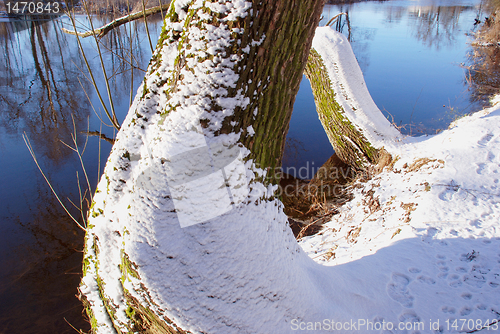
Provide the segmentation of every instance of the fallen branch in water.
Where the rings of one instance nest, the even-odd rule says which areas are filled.
[[[141,11],[130,14],[117,19],[93,31],[91,30],[84,32],[78,32],[62,28],[62,31],[66,33],[79,36],[83,38],[91,36],[95,33],[96,37],[101,38],[107,34],[111,30],[119,26],[132,21],[158,13],[169,8],[170,4],[165,4],[163,5],[154,7]]]

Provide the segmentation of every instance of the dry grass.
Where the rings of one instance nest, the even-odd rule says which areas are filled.
[[[425,157],[426,158],[421,158],[417,159],[410,165],[405,164],[402,168],[406,168],[406,172],[414,172],[419,170],[423,167],[429,164],[436,162],[439,164],[444,165],[444,161],[440,159],[432,159]]]
[[[487,8],[492,14],[485,18],[481,24],[481,26],[475,36],[476,40],[471,44],[472,48],[468,55],[468,64],[463,66],[466,70],[464,81],[468,86],[472,96],[473,100],[487,102],[490,96],[499,92],[500,86],[500,0],[494,0],[489,2]]]

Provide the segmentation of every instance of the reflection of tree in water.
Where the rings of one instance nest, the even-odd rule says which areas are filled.
[[[91,114],[91,107],[86,94],[93,98],[95,94],[94,89],[87,78],[87,69],[81,56],[75,36],[64,34],[61,30],[63,22],[54,20],[46,22],[26,21],[0,24],[0,47],[4,51],[0,57],[0,120],[2,125],[8,132],[15,133],[25,131],[32,140],[36,151],[56,161],[71,154],[71,151],[63,146],[60,141],[70,142],[69,134],[73,131],[73,116],[76,122],[77,132],[87,130],[87,119]],[[131,83],[130,59],[135,66],[134,76],[136,82],[142,78],[146,66],[151,53],[149,47],[143,42],[145,31],[143,21],[136,21],[112,31],[100,41],[112,95],[114,101],[128,100]],[[89,38],[82,41],[87,56],[99,83],[103,82],[102,74],[95,53],[95,41]],[[151,31],[156,31],[161,23],[161,16],[149,17]],[[107,17],[102,19],[94,19],[94,25],[99,26],[111,20]],[[94,101],[94,107],[100,112],[101,106]],[[101,93],[107,102],[105,90],[101,87]],[[124,116],[128,108],[119,112]],[[86,21],[80,17],[78,22]]]
[[[369,67],[369,43],[374,40],[376,30],[372,28],[362,28],[357,25],[357,22],[351,22],[351,18],[349,15],[353,8],[353,4],[357,1],[352,2],[348,1],[337,5],[326,5],[323,12],[327,13],[323,24],[326,24],[331,18],[340,13],[347,13],[347,15],[341,15],[338,19],[332,26],[332,28],[344,34],[349,39],[359,65],[363,72]]]
[[[94,15],[96,15],[99,17],[105,17],[113,19],[125,14],[139,10],[142,10],[143,4],[143,0],[86,0],[86,3],[90,12]],[[162,4],[168,4],[171,0],[144,0],[144,4],[145,8],[148,8],[158,6]],[[81,5],[76,7],[77,12],[82,14],[86,14],[86,11],[83,5]],[[106,21],[108,22],[112,20]]]
[[[61,145],[60,140],[67,140],[73,127],[71,115],[73,115],[78,128],[82,128],[89,113],[89,107],[85,102],[85,94],[78,81],[79,71],[71,61],[81,67],[81,60],[78,55],[78,51],[61,33],[57,21],[44,22],[26,21],[4,24],[4,33],[0,37],[0,44],[4,51],[4,58],[0,69],[2,80],[0,88],[2,92],[0,99],[0,117],[6,130],[12,132],[23,130],[27,132],[29,137],[34,139],[35,146],[52,160],[57,161],[71,153]],[[89,85],[82,81],[84,87],[88,90]]]
[[[485,102],[494,94],[498,93],[500,86],[500,48],[496,46],[484,46],[474,45],[468,53],[468,59],[469,65],[466,72],[465,81],[468,85],[471,92],[471,99],[474,101],[481,101]]]
[[[19,219],[18,223],[31,234],[21,243],[3,263],[2,283],[0,287],[0,323],[5,333],[22,333],[26,334],[55,333],[76,333],[71,327],[65,323],[65,318],[74,326],[85,330],[89,327],[82,315],[83,307],[76,297],[78,284],[81,276],[82,247],[83,233],[66,215],[50,192],[45,191],[43,185],[34,188],[40,198],[35,206],[26,208],[32,213],[33,221],[27,222]]]
[[[387,6],[385,12],[385,18],[384,22],[387,24],[397,24],[401,22],[403,17],[407,10],[406,7],[400,6]]]
[[[284,154],[282,160],[282,165],[292,165],[297,163],[298,159],[303,153],[307,151],[304,146],[304,143],[298,139],[288,135],[286,139],[285,144]]]
[[[409,7],[409,14],[412,19],[414,32],[414,36],[423,43],[426,47],[434,47],[439,50],[442,46],[451,46],[456,40],[455,36],[460,33],[459,20],[460,14],[464,11],[473,9],[473,7],[467,6],[430,6],[426,7]]]

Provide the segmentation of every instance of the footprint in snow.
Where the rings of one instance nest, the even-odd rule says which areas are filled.
[[[481,138],[478,142],[478,144],[483,146],[488,144],[488,142],[490,142],[494,135],[491,133],[489,133],[487,134]]]
[[[481,175],[485,173],[484,172],[486,165],[484,163],[481,163],[477,164],[478,168],[476,169],[476,173]]]
[[[488,161],[494,162],[493,161],[495,160],[495,156],[492,152],[488,152],[487,157]]]
[[[487,308],[488,307],[484,304],[479,304],[475,307],[478,309],[482,311],[486,310]]]
[[[472,294],[468,293],[463,293],[462,292],[461,297],[466,300],[471,300],[472,298]]]
[[[456,313],[456,309],[453,307],[443,306],[441,309],[441,310],[443,313],[454,314]]]
[[[436,282],[433,278],[426,276],[420,275],[422,276],[417,277],[417,280],[422,283],[425,283],[431,285],[435,284]]]
[[[448,189],[446,189],[440,193],[438,197],[443,201],[451,201],[456,192],[456,190]]]
[[[463,307],[460,311],[460,315],[462,316],[466,316],[472,313],[473,309],[469,307],[465,306],[467,307]]]
[[[438,268],[440,272],[448,272],[450,267],[446,266],[446,262],[444,261],[438,261],[436,264],[440,267]]]
[[[387,292],[390,298],[402,305],[402,306],[410,308],[413,307],[413,303],[414,297],[410,295],[408,288],[410,282],[410,278],[405,275],[397,273],[393,273],[392,278],[387,287]]]
[[[420,269],[416,268],[412,268],[414,267],[410,268],[409,267],[408,271],[413,274],[420,273],[421,271]]]
[[[464,282],[469,285],[473,287],[482,288],[482,286],[486,283],[486,279],[484,275],[477,273],[472,273],[469,275],[465,275],[464,278]]]
[[[398,320],[403,323],[416,323],[421,321],[420,317],[412,310],[406,310],[400,314]]]
[[[427,234],[423,236],[422,237],[422,241],[429,243],[433,240],[434,236],[438,233],[438,229],[434,228],[435,227],[431,227],[427,229]]]
[[[448,273],[446,272],[442,272],[437,275],[438,277],[438,278],[442,279],[446,279],[448,275]]]

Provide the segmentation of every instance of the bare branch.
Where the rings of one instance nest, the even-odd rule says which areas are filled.
[[[95,34],[99,39],[115,28],[126,23],[158,13],[169,8],[170,4],[166,4],[154,7],[127,15],[117,19],[93,31],[91,30],[84,32],[78,32],[62,28],[62,31],[66,33],[79,36],[83,38],[91,36],[95,33]]]

